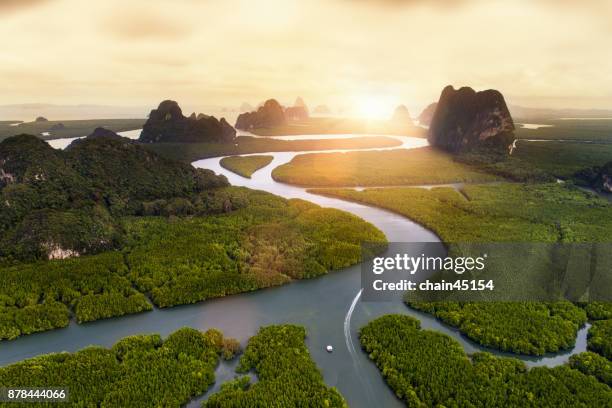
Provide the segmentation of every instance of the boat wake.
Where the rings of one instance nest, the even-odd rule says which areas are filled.
[[[344,330],[345,342],[355,368],[355,372],[358,374],[360,383],[362,384],[363,388],[366,392],[367,397],[370,402],[369,406],[374,406],[375,398],[372,387],[367,377],[363,375],[363,372],[360,360],[355,347],[351,334],[351,318],[355,308],[362,294],[363,289],[360,289],[354,297],[345,317],[344,322]]]
[[[350,321],[355,308],[357,303],[361,296],[363,289],[360,289],[354,298],[349,308],[345,317],[344,324],[344,332],[346,345],[353,360],[356,361],[356,350],[351,336],[350,329]]]

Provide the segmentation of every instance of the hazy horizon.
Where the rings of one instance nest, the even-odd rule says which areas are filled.
[[[311,108],[322,103],[348,112],[375,111],[378,116],[389,114],[397,104],[405,104],[415,117],[425,105],[437,100],[444,85],[470,86],[478,90],[493,88],[501,91],[509,104],[537,108],[564,109],[612,109],[612,57],[609,50],[611,5],[604,0],[580,1],[490,2],[479,0],[444,0],[429,2],[422,0],[365,0],[358,2],[342,0],[300,2],[290,1],[248,1],[200,2],[185,0],[173,2],[147,1],[82,3],[76,0],[5,0],[0,3],[0,32],[6,40],[0,59],[0,74],[5,81],[0,105],[34,103],[65,105],[89,104],[151,109],[164,99],[174,99],[187,108],[200,111],[210,107],[238,108],[245,101],[254,106],[272,96],[287,105],[300,95]]]
[[[34,121],[36,117],[42,116],[50,120],[106,119],[115,118],[147,118],[151,109],[157,108],[157,103],[151,106],[120,106],[89,104],[65,105],[42,103],[23,103],[15,104],[0,105],[0,121],[12,120],[25,122]],[[538,115],[531,112],[525,116],[521,114],[525,109],[539,112],[540,108],[527,107],[509,104],[508,106],[511,113],[515,118],[524,119],[561,119],[568,116],[575,115],[582,118],[605,119],[612,119],[612,109],[598,109],[562,108],[550,110],[558,113],[567,112],[566,116],[556,116],[548,114]],[[224,117],[233,124],[240,111],[239,106],[201,106],[183,105],[178,101],[184,115],[188,116],[191,112],[212,114],[217,117]],[[341,113],[335,106],[329,106],[332,114],[315,116],[360,117],[358,112],[345,111]],[[417,119],[425,105],[421,109],[410,110],[411,117]],[[383,115],[374,119],[385,119],[388,115],[390,119],[394,107],[389,107],[387,116]],[[285,106],[291,106],[294,102],[286,101],[280,101]],[[310,104],[305,101],[310,110],[319,104]],[[245,101],[255,108],[259,105]],[[548,108],[542,108],[543,112]]]

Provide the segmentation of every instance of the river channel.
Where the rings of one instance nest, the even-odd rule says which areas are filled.
[[[359,346],[358,329],[376,317],[390,313],[409,314],[419,319],[423,329],[437,330],[451,336],[459,342],[467,353],[489,351],[499,355],[509,355],[481,347],[429,315],[407,308],[399,299],[388,302],[365,302],[360,299],[360,266],[356,265],[315,279],[294,282],[283,286],[211,300],[192,305],[154,310],[150,312],[78,325],[73,322],[66,328],[31,335],[0,343],[0,366],[44,353],[64,351],[75,351],[92,344],[110,346],[124,336],[142,333],[160,333],[164,336],[184,326],[188,326],[204,330],[213,327],[221,329],[225,335],[238,338],[244,346],[259,327],[272,324],[291,323],[305,326],[307,331],[307,345],[327,384],[338,388],[351,407],[398,407],[403,405],[384,382],[378,370]],[[271,153],[275,158],[271,164],[253,174],[251,179],[241,177],[221,167],[219,157],[193,162],[196,167],[207,168],[226,176],[231,184],[264,190],[286,198],[301,198],[325,207],[332,207],[352,213],[375,225],[393,242],[439,242],[439,238],[432,232],[404,217],[385,210],[347,201],[311,194],[303,188],[276,182],[271,177],[272,169],[289,161],[300,152]],[[587,326],[579,331],[575,347],[571,350],[538,358],[512,355],[523,360],[529,366],[543,365],[552,366],[565,363],[570,355],[586,350]],[[208,393],[188,405],[195,406],[210,393],[216,391],[221,383],[234,377],[234,363],[221,363],[217,371],[217,383]],[[399,137],[403,144],[399,148],[412,148],[427,145],[426,139]],[[70,141],[58,139],[53,141],[54,147],[64,148]],[[334,138],[334,135],[315,135],[316,138]],[[334,347],[333,353],[328,353],[325,349],[328,344]]]

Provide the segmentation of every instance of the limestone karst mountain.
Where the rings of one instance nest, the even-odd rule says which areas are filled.
[[[430,126],[428,136],[429,142],[433,145],[452,152],[463,151],[482,146],[506,148],[514,141],[514,124],[502,94],[496,90],[488,90],[477,92],[467,86],[456,90],[451,86],[447,86],[443,90]]]
[[[308,108],[303,99],[303,98],[298,96],[295,101],[293,106],[285,108],[285,116],[287,120],[295,120],[293,121],[305,120],[309,118],[309,112]]]
[[[286,119],[283,107],[274,99],[269,99],[256,111],[244,113],[238,116],[235,127],[242,130],[247,130],[256,128],[277,126],[286,124]]]
[[[391,121],[392,121],[399,124],[413,124],[412,119],[408,110],[406,106],[404,105],[399,105],[395,110],[391,119]]]
[[[213,116],[200,114],[195,117],[194,113],[189,117],[185,117],[177,102],[170,100],[166,100],[161,102],[157,109],[152,110],[147,121],[144,125],[139,140],[146,143],[174,142],[179,143],[191,143],[206,142],[229,143],[234,140],[236,133],[234,128],[223,118],[219,120]]]
[[[308,107],[304,101],[302,97],[298,96],[295,101],[293,105],[293,107],[299,107],[304,108],[304,109],[308,114],[309,110]]]
[[[96,253],[117,248],[123,241],[124,232],[119,221],[121,216],[138,215],[147,203],[178,198],[188,198],[208,189],[228,185],[225,177],[215,175],[211,170],[197,169],[188,164],[164,158],[146,148],[140,143],[120,136],[106,129],[98,128],[89,136],[74,141],[64,150],[55,149],[36,136],[24,134],[10,137],[0,143],[0,227],[3,232],[0,242],[0,258],[26,260],[59,258]]]
[[[432,102],[434,103],[429,104],[421,113],[418,118],[419,123],[422,125],[429,126],[434,115],[436,110],[437,104],[437,102]]]

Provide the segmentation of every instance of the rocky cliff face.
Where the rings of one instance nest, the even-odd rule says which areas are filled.
[[[139,141],[149,143],[169,142],[186,143],[208,142],[229,143],[234,140],[236,133],[234,128],[226,122],[224,118],[217,120],[215,117],[201,114],[196,117],[193,115],[186,117],[182,114],[182,111],[177,102],[170,100],[166,100],[161,102],[157,109],[152,110],[140,136]]]
[[[404,105],[399,105],[395,110],[393,115],[391,119],[394,122],[404,124],[413,124],[412,119],[408,110],[406,106]]]
[[[257,128],[278,126],[286,124],[286,119],[283,107],[274,99],[269,99],[256,111],[240,114],[237,119],[235,127],[242,130],[248,130]]]
[[[477,147],[487,147],[508,148],[514,140],[514,124],[503,97],[499,91],[491,90],[476,92],[472,88],[464,87],[456,90],[451,86],[447,86],[443,91],[438,102],[429,130],[428,141],[433,145],[452,152],[465,151]]]
[[[430,125],[436,110],[437,105],[437,101],[427,106],[421,113],[418,118],[420,124],[423,125],[428,126]]]

